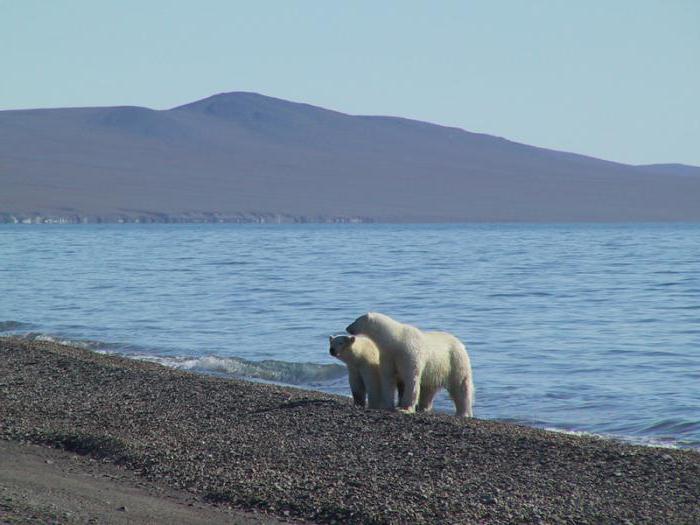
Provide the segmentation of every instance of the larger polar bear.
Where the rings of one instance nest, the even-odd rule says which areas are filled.
[[[413,326],[401,323],[384,314],[371,312],[358,318],[345,329],[352,335],[363,335],[371,339],[379,349],[380,355],[381,385],[385,406],[392,407],[397,380],[403,383],[403,393],[399,401],[399,409],[408,412],[430,410],[435,396],[440,388],[446,388],[455,405],[457,416],[471,417],[474,398],[474,390],[470,360],[464,345],[453,335],[443,332],[424,332]]]

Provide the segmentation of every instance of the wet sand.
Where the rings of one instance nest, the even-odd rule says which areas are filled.
[[[694,451],[639,447],[607,440],[548,432],[515,425],[474,419],[462,420],[443,414],[408,415],[358,409],[346,398],[296,389],[203,376],[52,343],[0,338],[0,438],[7,440],[0,454],[23,442],[19,450],[43,450],[25,443],[56,447],[89,464],[98,477],[111,472],[127,489],[192,511],[221,513],[228,507],[242,511],[253,510],[273,518],[328,523],[680,523],[700,523],[700,454]],[[20,521],[28,516],[22,498],[13,495],[13,505],[0,499],[0,519]],[[67,480],[60,501],[79,496],[83,489]],[[0,488],[18,491],[25,480],[17,475],[12,482],[0,476]],[[27,467],[28,479],[38,466]]]
[[[0,440],[0,523],[89,523],[112,524],[160,524],[185,523],[193,525],[223,524],[270,525],[282,522],[270,518],[200,502],[189,492],[170,489],[155,483],[150,483],[131,471],[93,458],[42,445],[24,444]]]

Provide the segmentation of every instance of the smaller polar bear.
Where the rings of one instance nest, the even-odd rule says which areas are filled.
[[[404,384],[403,392],[399,401],[399,409],[408,412],[430,410],[435,396],[440,388],[446,388],[455,405],[457,416],[471,417],[474,397],[474,390],[470,360],[464,345],[453,335],[443,332],[424,332],[413,326],[401,323],[384,314],[371,312],[359,317],[345,330],[352,335],[362,335],[371,339],[379,349],[382,394],[385,407],[393,407],[393,398],[398,380]]]
[[[367,398],[367,408],[376,409],[383,407],[381,386],[380,379],[379,352],[375,344],[368,337],[339,335],[329,337],[330,347],[330,354],[343,362],[348,366],[349,382],[355,405],[365,406]]]

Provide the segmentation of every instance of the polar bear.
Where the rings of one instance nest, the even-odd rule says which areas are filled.
[[[338,335],[329,337],[330,349],[330,354],[345,363],[348,367],[349,381],[355,404],[363,407],[367,404],[368,408],[394,408],[394,396],[392,391],[390,403],[385,403],[381,385],[380,354],[378,349],[370,338],[359,336]],[[399,399],[403,396],[403,382],[396,376],[395,381]],[[427,387],[421,392],[428,392],[431,390]]]
[[[347,365],[350,385],[355,405],[365,406],[366,399],[368,408],[377,409],[383,407],[383,401],[380,378],[379,352],[375,344],[368,337],[339,335],[329,337],[330,348],[329,353]]]
[[[431,410],[435,395],[441,387],[446,388],[455,405],[456,416],[471,417],[474,398],[474,390],[470,360],[464,345],[453,335],[443,332],[424,332],[413,326],[401,323],[384,314],[371,312],[358,318],[345,329],[352,335],[362,335],[371,339],[379,349],[381,384],[384,406],[393,406],[393,394],[396,388],[397,377],[403,384],[403,395],[400,396],[399,409],[406,412]]]

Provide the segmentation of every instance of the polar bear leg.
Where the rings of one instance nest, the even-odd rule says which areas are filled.
[[[436,393],[437,395],[438,388],[433,387],[429,387],[425,385],[421,385],[419,399],[417,407],[417,411],[428,411],[432,410],[433,403]]]
[[[399,409],[408,412],[413,412],[418,402],[421,384],[420,383],[422,371],[418,367],[412,366],[404,366],[399,372],[404,388],[399,404]]]
[[[364,407],[366,403],[366,389],[365,384],[363,380],[359,371],[354,370],[349,372],[349,381],[352,394],[355,405]]]
[[[364,370],[363,375],[363,379],[367,392],[367,408],[374,409],[382,409],[384,406],[381,387],[381,377],[379,368],[373,368],[369,370]]]
[[[397,381],[396,372],[393,363],[387,360],[380,363],[381,381],[381,393],[383,404],[383,408],[393,410],[395,402],[394,402],[397,385]]]
[[[472,417],[473,415],[472,409],[473,397],[473,387],[469,377],[465,377],[456,385],[449,389],[450,396],[455,404],[456,416],[463,417]]]

